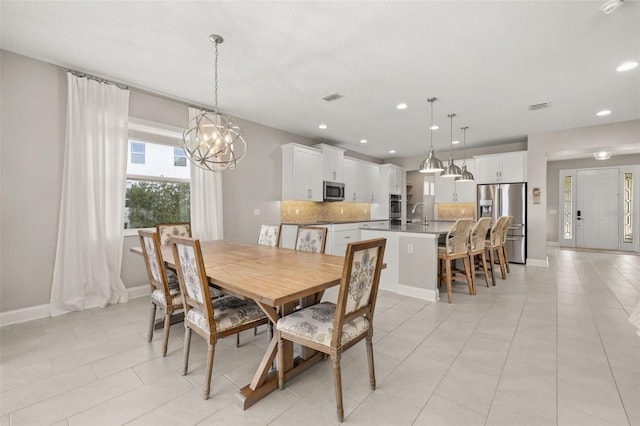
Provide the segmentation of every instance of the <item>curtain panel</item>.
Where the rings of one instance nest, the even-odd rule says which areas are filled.
[[[126,302],[128,298],[127,291],[120,277],[122,258],[124,227],[124,212],[128,139],[128,122],[129,92],[112,85],[80,77],[67,73],[68,89],[67,116],[62,193],[56,254],[50,303],[51,316],[93,307],[104,307],[108,304]]]
[[[191,189],[190,200],[192,235],[195,238],[202,240],[214,240],[223,239],[223,213],[222,190],[222,174],[203,169],[192,164],[190,168]],[[190,107],[189,110],[189,117],[190,121],[203,111]]]

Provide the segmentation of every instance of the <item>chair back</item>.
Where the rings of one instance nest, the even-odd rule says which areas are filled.
[[[167,303],[170,303],[168,280],[160,247],[159,238],[158,234],[155,232],[139,230],[138,233],[143,254],[151,287],[151,293],[158,288],[164,292]]]
[[[491,228],[489,240],[489,245],[492,247],[496,247],[501,245],[502,241],[502,232],[505,222],[508,218],[505,216],[500,216],[496,221]]]
[[[327,228],[323,227],[303,226],[299,226],[297,232],[295,249],[299,251],[308,251],[318,253],[325,253],[326,240],[327,232]]]
[[[257,244],[267,246],[277,247],[279,246],[281,231],[281,225],[270,225],[262,224],[259,235]]]
[[[453,255],[468,253],[468,242],[470,229],[473,225],[472,219],[458,219],[450,229],[446,236],[445,241],[446,255]]]
[[[168,245],[170,237],[186,237],[190,238],[192,236],[190,223],[165,223],[156,225],[156,229],[159,236],[160,244],[163,245]]]
[[[506,244],[506,239],[508,234],[509,228],[512,222],[513,218],[513,216],[507,216],[505,221],[504,222],[501,237],[501,242],[503,245]]]
[[[371,326],[374,312],[386,244],[386,238],[379,238],[348,244],[347,246],[339,293],[336,305],[334,324],[334,330],[340,330],[333,333],[332,346],[336,347],[341,345],[343,325],[356,317],[364,315]]]
[[[475,225],[471,230],[469,236],[469,248],[471,252],[483,251],[485,247],[485,244],[487,233],[491,225],[491,218],[487,217],[482,217],[484,218],[479,219]]]
[[[196,319],[207,323],[211,336],[216,336],[216,327],[208,282],[206,274],[199,240],[189,238],[171,237],[170,240],[172,247],[176,269],[179,279],[180,286],[183,297],[185,316],[190,319],[189,311],[193,309],[197,310],[199,314]],[[206,329],[204,324],[196,324],[202,329]]]

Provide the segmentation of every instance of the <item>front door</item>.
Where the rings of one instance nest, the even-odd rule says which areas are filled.
[[[610,249],[618,249],[618,209],[619,205],[618,194],[618,169],[577,170],[576,225],[576,246],[583,248]]]

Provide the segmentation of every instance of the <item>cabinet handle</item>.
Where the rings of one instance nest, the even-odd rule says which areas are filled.
[[[349,239],[352,237],[349,236],[345,236],[344,239]]]
[[[335,182],[336,178],[336,173],[337,172],[333,171],[333,179]]]

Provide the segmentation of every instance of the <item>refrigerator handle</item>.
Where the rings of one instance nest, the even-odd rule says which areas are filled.
[[[497,221],[498,219],[501,215],[502,209],[502,205],[501,186],[497,184],[496,189],[496,198],[495,202],[496,206],[495,213],[495,220]]]

